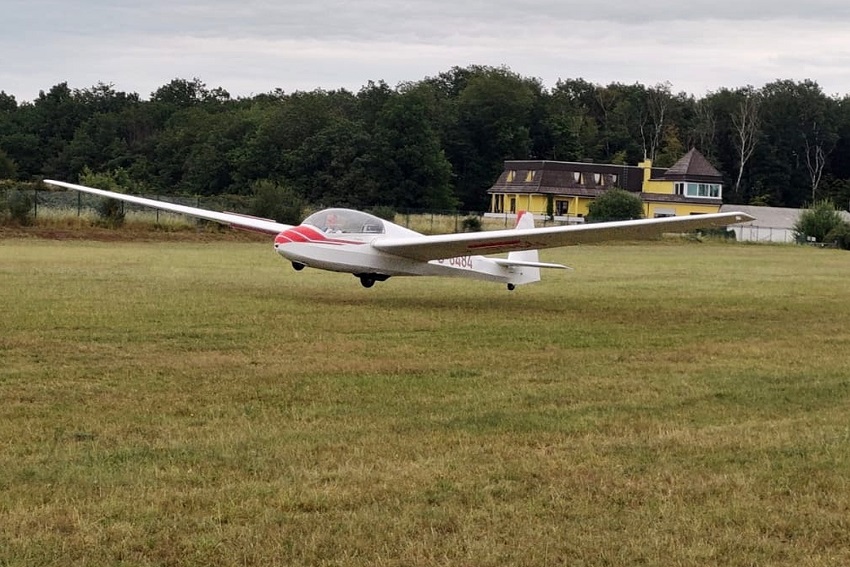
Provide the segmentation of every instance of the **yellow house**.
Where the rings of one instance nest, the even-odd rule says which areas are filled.
[[[722,176],[697,150],[692,149],[669,169],[653,168],[649,159],[634,166],[540,160],[510,160],[505,162],[505,168],[497,181],[488,191],[490,195],[490,211],[484,215],[500,217],[524,210],[562,222],[583,222],[591,202],[608,189],[617,187],[637,194],[644,201],[644,217],[678,216],[718,212],[722,202]]]

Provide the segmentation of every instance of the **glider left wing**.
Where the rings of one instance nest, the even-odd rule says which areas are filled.
[[[666,233],[680,233],[700,229],[718,228],[733,224],[751,221],[753,217],[741,212],[730,212],[677,217],[669,217],[551,227],[489,231],[473,233],[437,235],[411,238],[378,238],[370,244],[378,250],[395,255],[422,261],[426,261],[478,254],[492,254],[512,251],[542,249],[615,240],[640,240],[653,238]]]
[[[60,181],[44,180],[44,183],[104,197],[116,199],[132,203],[218,222],[237,228],[271,234],[276,234],[293,227],[289,225],[278,223],[272,220],[233,213],[219,212],[146,198],[82,186]]]

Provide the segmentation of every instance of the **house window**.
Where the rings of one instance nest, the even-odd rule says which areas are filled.
[[[569,201],[563,200],[556,200],[555,206],[556,204],[555,212],[557,216],[564,216],[568,215],[569,211]]]
[[[528,170],[525,177],[525,182],[532,182],[534,179],[536,172],[535,170]]]
[[[686,197],[698,197],[721,198],[722,193],[720,184],[700,183],[685,183],[684,193]]]
[[[509,203],[510,201],[510,208],[509,212],[512,213],[516,213],[516,199],[515,197],[511,197]]]
[[[515,170],[509,170],[507,174],[507,180],[505,180],[509,183],[513,182],[515,178],[516,172]]]
[[[602,181],[602,174],[598,173],[594,173],[593,175],[594,183],[597,185],[601,185]]]
[[[573,172],[573,178],[575,182],[580,183],[582,182],[582,177],[580,172]]]

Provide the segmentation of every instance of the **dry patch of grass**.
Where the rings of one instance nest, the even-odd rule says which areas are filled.
[[[505,565],[705,565],[836,565],[850,562],[850,431],[847,424],[850,383],[846,252],[805,248],[690,244],[623,245],[576,248],[544,253],[545,259],[574,265],[577,272],[548,274],[543,282],[509,293],[494,284],[436,279],[394,279],[365,291],[352,276],[311,271],[296,273],[273,255],[270,243],[177,243],[11,240],[0,240],[0,440],[0,556],[5,564]]]

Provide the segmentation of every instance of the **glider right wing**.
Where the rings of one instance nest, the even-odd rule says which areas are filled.
[[[750,221],[755,218],[740,212],[729,212],[697,215],[595,223],[552,227],[511,229],[470,233],[422,236],[414,238],[379,238],[372,242],[373,247],[384,252],[421,261],[427,261],[476,254],[490,254],[523,250],[532,250],[616,240],[640,240],[657,237],[665,233],[682,233],[699,229],[717,228]]]

